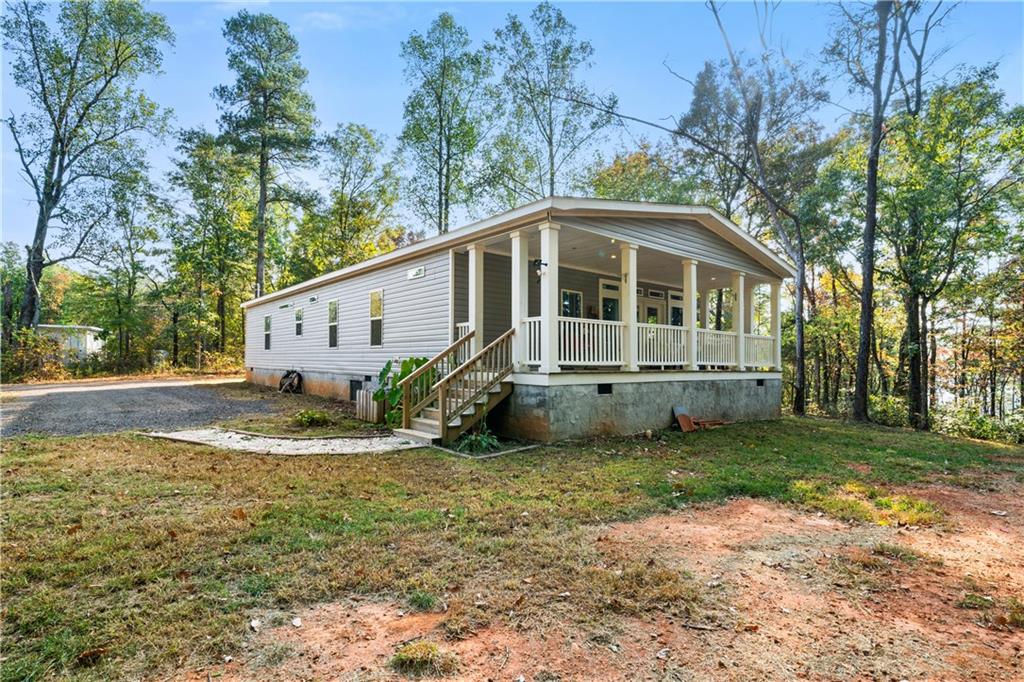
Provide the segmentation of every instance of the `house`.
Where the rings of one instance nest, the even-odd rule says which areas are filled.
[[[81,360],[92,354],[99,353],[103,347],[103,342],[98,336],[103,330],[99,327],[80,325],[39,324],[37,328],[38,333],[58,341],[65,361]]]
[[[510,436],[545,441],[597,434],[630,433],[669,426],[675,404],[699,418],[741,420],[776,418],[781,413],[780,290],[783,279],[794,276],[793,267],[713,209],[707,207],[556,197],[541,200],[244,303],[246,339],[245,360],[248,381],[275,386],[286,369],[302,372],[306,392],[349,399],[391,359],[425,357],[431,360],[403,383],[404,435],[450,441],[485,416],[493,429]],[[720,330],[709,311],[721,289],[728,304]]]

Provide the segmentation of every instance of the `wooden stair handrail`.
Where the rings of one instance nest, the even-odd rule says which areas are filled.
[[[450,415],[460,416],[467,406],[472,404],[482,395],[486,394],[512,371],[511,350],[509,339],[515,334],[515,328],[511,328],[454,370],[449,373],[434,385],[432,392],[436,390],[439,413],[438,424],[442,441],[447,442],[448,438]],[[474,381],[472,386],[463,387],[463,394],[457,397],[452,410],[448,408],[448,392],[453,388],[458,388],[458,383],[468,372],[481,369],[476,365],[491,360],[490,356],[502,350],[504,345],[508,347],[503,350],[508,354],[508,359],[503,361],[500,366],[496,365],[486,368],[494,372],[494,376],[482,382]],[[465,393],[466,389],[475,391],[467,397]]]
[[[475,330],[470,330],[468,333],[458,339],[423,365],[415,370],[397,384],[398,387],[404,387],[413,380],[436,366],[443,359],[453,353],[470,340],[475,334]]]
[[[433,386],[435,390],[448,379],[462,373],[472,364],[476,362],[490,351],[497,345],[515,333],[515,328],[510,328],[480,351],[468,359],[457,368],[441,379]]]
[[[418,413],[436,398],[438,391],[436,385],[429,388],[425,395],[421,395],[416,405],[412,404],[412,394],[416,380],[435,368],[443,361],[448,359],[474,337],[475,331],[471,330],[448,346],[448,347],[398,382],[397,387],[402,390],[402,422],[403,428],[410,428],[414,410]]]

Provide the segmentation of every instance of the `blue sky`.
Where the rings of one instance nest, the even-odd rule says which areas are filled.
[[[413,30],[424,31],[439,12],[449,10],[479,44],[488,39],[510,11],[526,15],[535,4],[483,3],[302,3],[156,2],[149,7],[166,15],[177,36],[176,44],[165,58],[164,74],[146,82],[147,92],[162,105],[173,109],[178,127],[215,126],[218,112],[209,94],[215,86],[232,80],[224,54],[223,21],[243,7],[274,14],[290,24],[300,43],[303,63],[310,72],[309,90],[317,104],[317,115],[325,129],[349,121],[370,125],[394,142],[401,129],[402,104],[409,88],[403,81],[399,45]],[[705,60],[724,57],[721,38],[704,3],[558,3],[581,37],[590,40],[595,49],[595,66],[586,76],[594,91],[617,94],[622,112],[652,120],[666,119],[683,111],[689,100],[689,87],[668,72],[665,64],[683,75],[694,76]],[[935,73],[950,71],[960,64],[977,65],[1000,61],[1000,84],[1012,104],[1024,102],[1024,2],[967,2],[955,10],[935,44],[950,48]],[[829,3],[788,2],[776,14],[773,34],[784,44],[790,56],[816,63],[837,9]],[[31,238],[36,210],[20,172],[6,127],[3,136],[3,240],[26,244]],[[755,14],[751,4],[735,1],[725,5],[724,15],[734,46],[757,49]],[[848,93],[838,76],[832,82],[833,96],[840,105],[823,108],[820,119],[829,128],[844,122],[844,108],[862,105]],[[26,98],[12,85],[5,63],[3,78],[3,114],[23,108]],[[607,153],[626,146],[641,135],[656,137],[655,133],[633,126],[603,143]],[[166,170],[174,141],[151,148],[151,162],[156,174]]]

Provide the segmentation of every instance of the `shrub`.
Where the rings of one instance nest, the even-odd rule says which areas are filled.
[[[386,421],[389,426],[397,426],[401,421],[401,411],[402,389],[397,385],[404,379],[429,360],[424,357],[402,359],[397,372],[393,368],[394,364],[390,359],[378,373],[379,388],[375,391],[373,396],[374,400],[385,401],[386,415]],[[432,384],[434,380],[430,376],[424,383]]]
[[[1019,410],[1009,415],[1003,420],[981,414],[977,407],[969,405],[962,405],[954,407],[936,408],[933,413],[933,425],[935,430],[949,435],[960,436],[984,440],[1000,441],[1015,444],[1024,444],[1024,410]]]
[[[905,398],[889,395],[870,395],[869,400],[869,414],[872,421],[882,425],[894,427],[908,427],[908,408]]]
[[[492,433],[486,423],[486,414],[474,430],[466,433],[460,438],[455,447],[456,451],[472,454],[481,454],[495,451],[500,448],[500,442],[496,436]]]
[[[60,344],[56,339],[38,333],[32,329],[22,329],[14,332],[13,342],[9,347],[4,349],[0,365],[0,377],[4,383],[35,381],[56,381],[70,379],[71,375],[63,362],[63,355]]]
[[[312,427],[327,426],[333,424],[333,420],[329,413],[323,410],[308,409],[297,412],[292,419],[296,425],[304,427]]]

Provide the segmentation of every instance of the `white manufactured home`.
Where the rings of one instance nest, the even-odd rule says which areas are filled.
[[[588,435],[632,433],[669,426],[674,405],[699,418],[740,420],[778,417],[781,397],[780,286],[794,272],[791,265],[711,208],[553,196],[244,303],[247,377],[251,382],[275,385],[286,370],[300,371],[306,392],[349,399],[390,360],[419,356],[431,360],[403,383],[404,433],[412,438],[451,440],[484,417],[500,434],[545,441]],[[712,308],[720,290],[727,291],[725,311]]]

